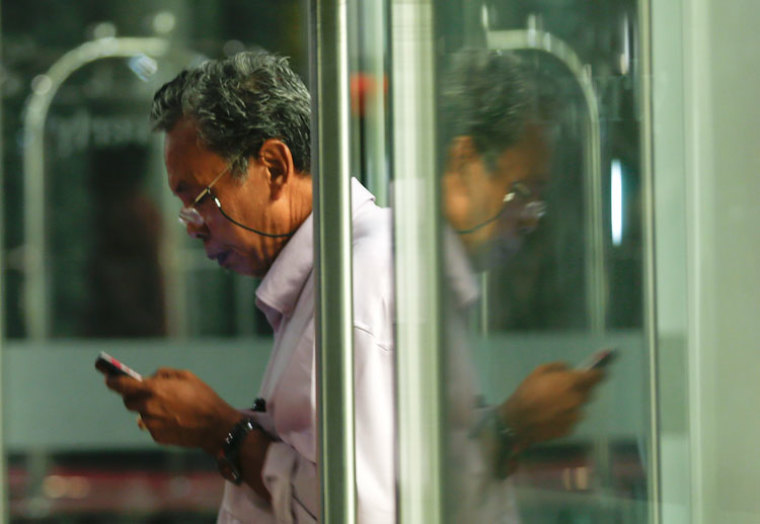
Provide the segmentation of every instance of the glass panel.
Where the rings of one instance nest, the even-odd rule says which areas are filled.
[[[212,461],[196,453],[158,447],[136,429],[133,418],[121,409],[119,398],[105,391],[93,364],[97,352],[105,348],[146,374],[163,364],[193,370],[233,404],[248,405],[261,376],[271,340],[269,326],[254,304],[257,281],[219,270],[176,221],[180,203],[168,190],[163,162],[161,136],[150,132],[148,116],[153,92],[184,67],[258,45],[291,57],[291,65],[304,79],[309,77],[305,4],[296,0],[281,2],[230,0],[208,3],[177,0],[121,2],[84,1],[68,4],[36,0],[24,3],[0,1],[2,14],[3,210],[3,368],[4,450],[9,466],[10,515],[13,522],[183,522],[210,521],[217,509],[223,484]]]
[[[440,350],[443,331],[440,284],[443,262],[438,255],[442,228],[437,218],[439,183],[436,170],[434,121],[435,63],[433,24],[433,4],[425,0],[392,2],[390,22],[392,34],[392,96],[394,195],[394,240],[395,256],[397,344],[396,368],[398,440],[398,497],[400,522],[412,523],[424,520],[433,524],[441,523],[447,513],[444,503],[446,474],[445,437],[441,424],[449,405],[443,391],[447,385],[442,381],[445,359]]]
[[[642,108],[639,4],[633,0],[603,2],[533,0],[525,2],[451,2],[437,10],[436,40],[439,50],[438,147],[443,186],[443,211],[454,232],[453,253],[443,252],[452,280],[448,343],[450,396],[460,410],[449,415],[453,470],[449,478],[453,515],[483,513],[482,522],[514,511],[527,522],[648,522],[655,473],[652,469],[650,351],[645,320],[644,270],[647,253],[643,226],[645,157],[640,137]],[[594,386],[599,374],[577,370],[602,348],[615,348],[603,382]],[[499,453],[514,438],[517,461],[498,460]],[[468,445],[484,458],[479,464],[462,452]],[[463,255],[471,270],[456,266],[456,257]],[[470,476],[457,474],[468,467],[477,469]],[[471,367],[474,379],[462,378]],[[510,473],[503,484],[497,477]]]
[[[760,107],[755,100],[760,79],[757,24],[760,14],[760,4],[747,0],[733,4],[731,11],[705,0],[674,2],[654,0],[652,6],[653,99],[658,332],[659,352],[658,384],[662,392],[660,406],[663,522],[698,524],[716,522],[748,523],[760,521],[760,501],[754,488],[760,484],[756,445],[760,437],[756,403],[760,390],[756,377],[759,364],[757,313],[760,309],[760,280],[757,268],[760,238],[757,234],[760,157],[756,154],[760,125]]]

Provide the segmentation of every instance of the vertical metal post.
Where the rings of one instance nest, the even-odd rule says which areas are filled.
[[[313,0],[310,7],[311,27],[312,130],[313,150],[312,173],[314,181],[314,221],[316,288],[316,316],[318,416],[319,465],[321,488],[321,523],[354,523],[356,518],[354,422],[354,402],[351,230],[350,155],[347,28],[347,4],[345,0]]]
[[[649,523],[659,524],[661,520],[661,504],[660,439],[658,378],[658,338],[657,333],[655,237],[653,146],[654,135],[653,126],[651,8],[649,0],[638,0],[639,39],[638,53],[640,57],[640,68],[638,74],[638,79],[641,95],[640,133],[642,148],[641,162],[642,168],[642,201],[644,265],[644,326],[648,349],[649,387],[649,443],[647,468],[649,511]]]
[[[3,347],[5,335],[4,316],[5,294],[4,275],[5,277],[4,252],[5,248],[4,225],[4,194],[0,198],[0,523],[6,523],[9,519],[8,511],[9,491],[6,487],[7,479],[7,471],[4,438],[5,421],[3,407],[3,387],[4,365]],[[3,135],[0,132],[0,187],[4,187],[4,170],[2,166],[4,146]],[[3,108],[0,104],[0,129],[4,129],[2,125]]]
[[[394,207],[396,254],[397,359],[399,471],[399,489],[398,510],[400,523],[444,523],[445,449],[443,375],[445,360],[441,351],[440,258],[439,182],[436,171],[434,94],[433,9],[431,0],[393,0],[391,5],[393,141],[395,178]]]

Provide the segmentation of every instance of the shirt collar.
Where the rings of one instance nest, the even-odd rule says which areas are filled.
[[[296,305],[299,296],[314,266],[313,213],[306,218],[278,255],[256,291],[257,304],[275,329],[281,317],[291,315]],[[352,201],[352,219],[355,219],[365,205],[374,201],[374,196],[353,177],[351,181]]]

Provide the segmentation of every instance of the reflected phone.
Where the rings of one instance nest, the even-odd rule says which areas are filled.
[[[578,366],[578,369],[584,370],[601,369],[609,365],[617,356],[617,349],[613,348],[606,348],[598,351],[593,354],[585,361]]]
[[[142,375],[102,350],[95,361],[95,368],[102,373],[106,375],[126,375],[138,380],[142,381]]]

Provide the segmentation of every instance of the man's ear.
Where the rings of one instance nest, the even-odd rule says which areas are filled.
[[[283,187],[290,181],[291,176],[295,175],[295,169],[291,152],[288,146],[282,141],[278,139],[267,139],[262,145],[259,151],[259,161],[266,170],[267,181],[272,189],[272,195],[277,198]]]

